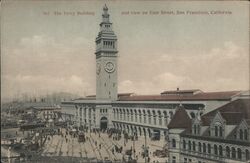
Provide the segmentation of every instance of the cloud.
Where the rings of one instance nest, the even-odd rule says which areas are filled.
[[[8,76],[8,75],[2,77],[4,82],[4,87],[2,87],[2,91],[4,92],[4,97],[12,97],[18,92],[31,94],[36,95],[45,95],[46,93],[55,92],[59,92],[63,91],[64,92],[75,93],[82,96],[91,92],[94,92],[93,88],[89,83],[84,81],[81,77],[74,75],[67,77],[60,77],[62,78],[40,75],[42,76],[36,75],[38,76],[24,76],[20,75],[16,76]]]
[[[165,89],[166,88],[173,88],[171,89],[181,86],[184,88],[188,86],[190,87],[191,86],[194,84],[192,80],[188,77],[175,75],[171,73],[167,72],[162,74],[161,74],[157,76],[154,79],[153,77],[153,82],[154,84],[159,86]]]
[[[227,41],[226,43],[225,41],[222,48],[214,48],[206,55],[204,55],[204,59],[215,59],[217,58],[221,60],[226,60],[239,59],[248,57],[246,51],[241,47],[237,45],[231,41]]]
[[[93,47],[93,43],[90,43],[89,40],[82,37],[70,38],[66,40],[58,40],[55,38],[44,35],[35,35],[33,36],[20,39],[14,49],[6,46],[3,48],[4,52],[2,56],[2,93],[3,96],[13,96],[17,91],[26,92],[39,92],[44,93],[44,91],[65,91],[73,93],[78,93],[82,95],[85,92],[93,93],[95,87],[87,83],[95,83],[95,77],[92,75],[95,70],[94,50],[90,48]]]
[[[3,74],[10,74],[17,75],[20,73],[27,75],[37,75],[37,73],[47,74],[54,75],[70,75],[76,72],[80,69],[84,70],[94,68],[89,62],[84,62],[84,60],[94,60],[94,45],[87,39],[80,37],[75,38],[71,38],[64,40],[56,40],[55,38],[44,35],[36,35],[34,36],[20,39],[18,44],[13,48],[5,47],[5,52],[3,55],[4,69]]]
[[[231,41],[223,42],[223,46],[219,47],[215,47],[207,51],[203,51],[202,53],[190,53],[187,51],[180,53],[175,53],[174,51],[168,52],[159,52],[148,57],[133,57],[130,63],[122,66],[127,67],[121,72],[122,80],[120,81],[131,81],[129,82],[125,82],[121,84],[121,90],[134,90],[133,92],[145,93],[145,92],[156,93],[166,90],[176,89],[176,87],[180,87],[180,89],[192,89],[197,88],[206,91],[244,90],[249,89],[249,56],[247,50]],[[129,64],[137,66],[127,66]],[[136,61],[140,61],[140,63],[136,63]],[[127,74],[129,75],[124,75],[123,73]]]
[[[248,52],[243,48],[231,41],[227,41],[220,47],[215,47],[207,51],[200,53],[190,53],[187,51],[180,52],[178,48],[178,53],[174,51],[154,51],[152,48],[149,52],[137,50],[138,53],[129,53],[125,55],[119,54],[118,62],[119,66],[118,72],[119,86],[119,92],[132,92],[140,94],[158,94],[164,90],[171,90],[180,87],[180,89],[190,89],[197,88],[205,91],[245,89],[249,89],[249,59]],[[42,35],[35,35],[33,36],[20,39],[15,48],[4,47],[2,58],[2,87],[3,96],[12,96],[17,92],[39,92],[43,93],[47,91],[65,91],[82,95],[95,93],[95,67],[94,42],[82,37],[70,38],[63,40],[59,40],[53,37]]]
[[[126,80],[122,81],[119,85],[119,91],[122,92],[131,92],[145,94],[158,94],[164,90],[169,89],[176,89],[176,88],[181,86],[182,88],[183,89],[191,87],[194,83],[193,82],[190,78],[182,76],[178,76],[167,72],[162,74],[154,76],[149,80],[148,81],[136,79],[132,81],[133,80]]]

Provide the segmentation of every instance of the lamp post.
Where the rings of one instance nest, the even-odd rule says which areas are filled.
[[[148,161],[147,159],[148,155],[148,149],[147,144],[146,131],[144,135],[145,135],[145,140],[144,153],[145,163],[149,162]]]
[[[135,133],[134,131],[133,140],[133,148],[134,158],[135,160]]]

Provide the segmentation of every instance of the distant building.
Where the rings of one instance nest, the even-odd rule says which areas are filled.
[[[243,98],[239,98],[212,111],[201,116],[197,115],[193,120],[189,115],[184,107],[180,106],[177,110],[173,118],[168,126],[169,130],[169,163],[177,163],[181,162],[185,163],[192,162],[198,163],[221,162],[229,163],[230,162],[241,163],[250,161],[250,104],[249,91],[247,99],[247,93],[245,93]]]
[[[48,122],[51,119],[58,121],[59,119],[60,117],[61,119],[61,108],[57,106],[52,106],[54,107],[48,106],[46,107],[35,107],[35,109],[36,109],[38,113],[37,117],[43,120]]]

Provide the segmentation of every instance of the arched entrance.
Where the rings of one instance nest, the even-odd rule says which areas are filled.
[[[100,129],[103,130],[107,129],[108,125],[108,119],[106,117],[102,117],[100,120]]]
[[[148,127],[148,134],[150,138],[151,136],[151,131]]]
[[[141,131],[141,127],[139,127],[139,135],[141,136],[142,135]]]

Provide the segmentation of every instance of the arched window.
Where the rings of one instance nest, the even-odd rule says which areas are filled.
[[[218,152],[217,145],[214,145],[214,154],[217,155],[218,155]]]
[[[142,117],[141,110],[139,110],[139,111],[139,123],[142,123],[142,118],[141,115]]]
[[[193,143],[193,151],[196,151],[196,145],[194,141],[193,141],[192,145]]]
[[[207,144],[203,143],[203,153],[206,153],[206,145]]]
[[[133,110],[132,109],[130,110],[131,116],[131,120],[133,123],[134,119]]]
[[[137,122],[137,117],[138,113],[137,115],[137,110],[134,110],[135,114],[135,122]]]
[[[227,145],[226,150],[226,157],[229,158],[230,158],[230,149]]]
[[[191,141],[188,142],[189,151],[191,151]]]
[[[198,148],[199,148],[199,152],[203,151],[201,149],[201,143],[199,141]]]
[[[215,136],[218,136],[218,126],[215,126]]]
[[[126,109],[127,119],[123,119],[129,121],[130,121],[130,113],[128,109]]]
[[[194,124],[194,134],[196,134],[197,133],[196,124]]]
[[[190,115],[193,120],[195,117],[195,113],[193,112],[191,112]]]
[[[167,112],[165,111],[163,112],[164,116],[164,124],[166,127],[168,123],[167,116]]]
[[[145,123],[147,123],[146,118],[146,114],[145,110],[143,110],[144,122]]]
[[[169,112],[170,116],[170,118],[171,120],[173,116],[173,112],[171,111]]]
[[[148,112],[148,124],[151,124],[151,114],[149,109]]]
[[[241,141],[242,139],[243,141],[243,131],[244,130],[240,129],[240,137],[239,135]]]
[[[234,147],[232,147],[232,158],[234,158],[235,160],[236,156],[236,151]]]
[[[183,149],[186,149],[186,142],[187,141],[183,140]]]
[[[210,155],[211,151],[211,146],[212,145],[208,144],[208,152]]]
[[[126,113],[124,108],[123,113],[123,117],[124,115],[123,119],[125,122],[126,118]]]
[[[219,128],[219,133],[220,135],[218,136],[222,137],[223,135],[223,130],[221,125]]]
[[[247,140],[248,140],[248,132],[246,128],[244,131],[244,139]]]
[[[222,156],[223,156],[223,150],[221,144],[219,147],[219,155]]]
[[[153,113],[153,124],[156,125],[156,114],[154,110]]]
[[[238,148],[237,151],[237,157],[238,159],[242,159],[242,152],[240,148]]]
[[[249,151],[247,148],[245,151],[246,160],[247,162],[250,158]]]
[[[172,147],[175,148],[176,148],[176,140],[174,139],[172,139]]]
[[[162,116],[160,111],[158,111],[159,123],[160,127],[162,124]]]
[[[120,120],[122,120],[122,110],[120,108]]]

